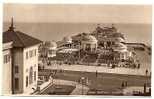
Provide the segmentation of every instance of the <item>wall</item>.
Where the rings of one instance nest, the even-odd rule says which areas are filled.
[[[24,56],[23,54],[24,62],[24,66],[23,70],[24,72],[23,81],[24,93],[28,93],[29,92],[30,93],[34,90],[31,88],[36,88],[37,86],[38,72],[38,55],[39,57],[38,52],[38,46],[40,45],[34,45],[36,46],[27,47],[29,48],[24,48],[24,54],[23,52]],[[33,67],[33,70],[34,71],[36,71],[36,81],[34,81],[34,77],[35,76],[33,76],[33,82],[32,84],[29,84],[29,77],[30,67]],[[30,57],[27,59],[26,58],[26,52],[28,52],[32,50],[35,50],[36,48],[36,56]],[[28,85],[26,88],[26,76],[28,76]],[[33,73],[33,75],[35,74],[34,73],[34,72]]]
[[[7,95],[12,94],[12,75],[11,77],[12,73],[12,61],[11,63],[12,60],[10,56],[10,61],[8,63],[4,63],[3,61],[3,67],[2,78],[3,76],[2,85],[2,93],[3,95]],[[3,50],[3,58],[4,56],[5,55],[9,54],[11,57],[11,53],[10,49],[6,49],[8,50]]]
[[[15,82],[14,78],[16,77],[19,78],[19,90],[15,90],[15,88],[12,89],[14,90],[14,94],[19,94],[23,92],[23,49],[21,48],[13,48],[12,53],[13,57],[12,55],[13,63],[13,87],[15,86]],[[15,73],[14,70],[15,72],[15,68],[14,67],[17,65],[19,69],[19,71],[18,69],[19,73]]]

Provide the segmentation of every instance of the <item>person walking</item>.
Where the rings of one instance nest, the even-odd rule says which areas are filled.
[[[122,82],[121,87],[124,88],[124,82]]]
[[[140,62],[138,65],[138,69],[140,69]]]
[[[146,72],[146,76],[148,74],[148,70],[146,68],[145,74]]]
[[[146,92],[146,87],[147,87],[145,82],[144,85],[144,95]]]

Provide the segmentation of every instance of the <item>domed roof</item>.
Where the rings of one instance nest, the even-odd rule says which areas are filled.
[[[72,43],[72,38],[69,36],[67,36],[63,38],[63,41],[66,43]]]
[[[85,35],[82,40],[84,41],[91,42],[97,42],[97,40],[94,36],[90,35]]]

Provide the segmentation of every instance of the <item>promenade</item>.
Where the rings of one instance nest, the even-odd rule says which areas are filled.
[[[93,66],[77,65],[70,65],[65,64],[61,65],[47,66],[45,66],[45,69],[52,69],[63,70],[74,71],[89,72],[95,72],[97,71],[99,73],[109,73],[120,74],[135,75],[148,76],[152,75],[150,73],[151,70],[150,67],[137,69],[128,68],[118,67],[112,69],[112,68],[100,66]],[[146,75],[146,70],[148,70],[147,74]]]

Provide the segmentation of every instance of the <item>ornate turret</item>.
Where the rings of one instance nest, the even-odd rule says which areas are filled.
[[[13,18],[12,16],[11,21],[11,26],[10,26],[8,31],[14,31],[15,27],[14,28]]]

